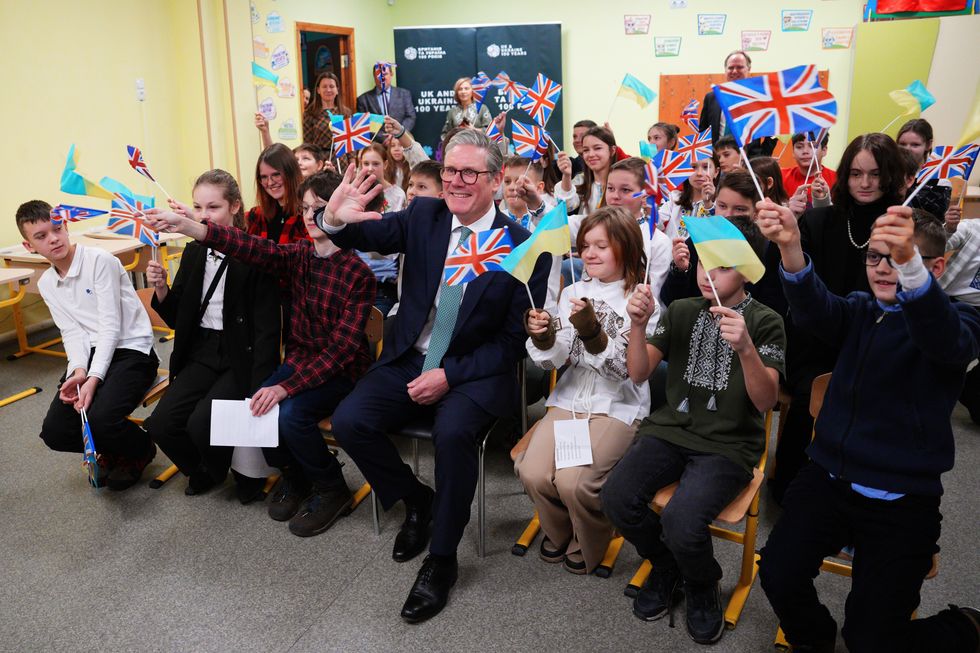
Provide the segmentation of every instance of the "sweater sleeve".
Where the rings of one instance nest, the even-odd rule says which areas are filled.
[[[908,300],[904,292],[899,292],[897,297],[903,308],[902,312],[913,341],[923,354],[940,365],[964,368],[980,355],[980,314],[973,308],[961,303],[953,304],[930,275],[927,290]]]
[[[850,300],[835,295],[828,290],[813,268],[813,264],[807,255],[807,266],[798,273],[787,273],[781,264],[779,270],[793,323],[826,343],[836,346],[840,344],[851,322],[853,310]]]

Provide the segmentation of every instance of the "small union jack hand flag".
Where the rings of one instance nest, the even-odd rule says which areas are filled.
[[[684,182],[694,173],[694,169],[687,156],[671,150],[660,150],[652,161],[659,173],[658,178],[660,191],[665,195],[675,190],[679,190]]]
[[[141,150],[137,147],[128,145],[127,150],[130,166],[137,172],[151,181],[156,181],[149,171],[147,164],[144,162]]]
[[[957,177],[969,179],[980,152],[980,144],[969,144],[955,150],[952,146],[936,146],[929,158],[917,174],[916,183],[920,183],[924,179],[931,174],[938,179],[949,179]],[[949,159],[945,160],[948,155]],[[937,170],[933,173],[933,169]]]
[[[656,227],[659,215],[658,210],[658,205],[662,198],[660,187],[658,180],[658,172],[656,167],[652,161],[648,161],[645,166],[644,171],[645,182],[643,189],[633,195],[634,198],[645,197],[650,210],[649,222],[648,226],[651,238]]]
[[[511,79],[506,71],[500,71],[491,83],[499,89],[504,90],[510,103],[516,106],[524,96],[528,90],[526,86]]]
[[[503,141],[503,136],[495,122],[491,122],[487,129],[485,133],[491,141],[495,143],[499,143]]]
[[[691,165],[702,160],[711,158],[713,154],[713,150],[711,138],[711,130],[710,128],[700,133],[682,137],[678,141],[676,152],[687,156]]]
[[[106,214],[108,211],[60,204],[52,208],[50,214],[52,223],[59,224],[63,222],[76,222],[81,220]]]
[[[837,117],[837,105],[834,95],[820,86],[816,65],[805,65],[749,78],[727,82],[713,87],[713,92],[725,114],[728,126],[740,147],[756,138],[818,131],[820,128],[833,126]]]
[[[444,275],[444,282],[448,285],[456,285],[470,282],[485,272],[494,271],[505,271],[500,265],[501,261],[512,251],[513,243],[506,228],[498,228],[472,234],[454,250],[446,260]]]
[[[492,82],[487,75],[483,71],[479,71],[477,75],[471,79],[471,84],[473,99],[478,113],[484,104],[485,98],[487,91],[491,86]]]
[[[145,244],[155,247],[159,247],[159,234],[144,223],[141,218],[146,216],[143,212],[147,207],[143,202],[119,193],[115,193],[116,199],[112,199],[112,206],[107,227],[108,231],[132,237],[139,240]]]
[[[538,73],[535,81],[531,88],[527,90],[518,104],[518,108],[527,112],[538,126],[544,128],[556,106],[561,94],[562,85],[557,83]]]
[[[699,132],[699,117],[698,110],[700,102],[694,98],[686,105],[681,114],[681,120],[688,124],[694,132]]]
[[[349,117],[345,117],[341,115],[334,116],[331,126],[334,139],[334,152],[336,157],[341,157],[345,155],[367,147],[371,144],[374,133],[371,128],[375,125],[370,121],[370,113],[356,113]]]
[[[532,161],[536,161],[548,151],[548,139],[547,132],[542,128],[536,125],[528,125],[515,120],[512,124],[512,139],[515,151],[518,155],[528,158]]]

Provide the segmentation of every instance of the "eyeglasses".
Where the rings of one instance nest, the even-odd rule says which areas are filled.
[[[490,170],[479,171],[470,169],[459,169],[451,167],[444,167],[440,172],[440,176],[443,182],[450,182],[459,174],[464,184],[471,185],[476,183],[480,174],[494,174]]]
[[[890,255],[880,253],[872,250],[868,250],[865,255],[865,264],[869,267],[876,267],[884,258],[890,267],[894,268],[895,266]],[[942,255],[930,256],[921,255],[922,261],[927,261],[942,258]]]
[[[280,181],[282,178],[282,174],[279,172],[275,172],[270,175],[260,175],[259,180],[260,184],[265,185],[274,181]]]

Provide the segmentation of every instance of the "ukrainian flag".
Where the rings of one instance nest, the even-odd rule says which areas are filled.
[[[701,218],[688,218],[685,224],[703,266],[706,271],[721,267],[736,268],[750,283],[757,283],[765,273],[765,267],[738,228],[722,216],[709,216]]]
[[[657,95],[653,91],[638,79],[627,72],[617,95],[633,101],[643,108],[649,105]]]
[[[252,70],[253,80],[256,85],[267,85],[276,88],[279,80],[279,77],[272,72],[253,61],[252,64]]]
[[[919,80],[914,80],[909,86],[904,89],[900,89],[889,92],[889,95],[892,100],[905,109],[904,115],[910,115],[924,111],[935,103],[935,98]]]
[[[560,256],[571,251],[570,231],[565,201],[560,201],[557,206],[544,216],[532,235],[521,244],[512,249],[511,253],[501,261],[500,265],[502,269],[527,285],[533,271],[540,254],[549,253]]]
[[[83,195],[113,200],[113,195],[98,184],[87,179],[76,171],[77,165],[77,157],[74,144],[72,144],[70,148],[60,182],[60,190],[68,194]]]
[[[648,161],[651,161],[657,153],[657,146],[646,141],[639,141],[639,145],[640,157]]]

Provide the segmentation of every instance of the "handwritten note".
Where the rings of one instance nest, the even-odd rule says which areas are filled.
[[[588,420],[580,419],[554,421],[555,451],[555,465],[556,469],[578,466],[590,465],[593,461],[588,425]]]

